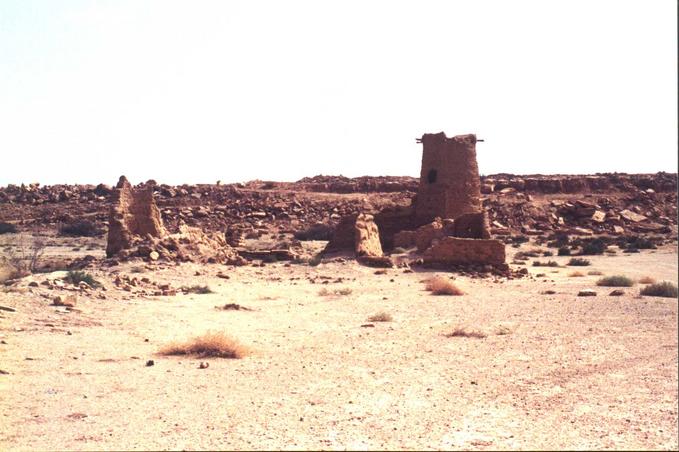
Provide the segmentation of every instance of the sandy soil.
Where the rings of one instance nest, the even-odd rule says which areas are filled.
[[[619,297],[607,296],[612,289],[595,286],[599,276],[569,277],[571,271],[594,271],[677,282],[677,250],[674,246],[641,253],[591,257],[591,267],[529,267],[530,274],[546,276],[507,281],[456,277],[456,283],[467,292],[462,296],[432,296],[421,281],[434,273],[392,269],[381,275],[352,261],[324,263],[318,266],[269,264],[264,267],[182,266],[150,271],[131,263],[112,268],[122,274],[180,285],[208,284],[215,294],[141,297],[114,287],[110,270],[92,272],[108,289],[80,295],[75,311],[51,306],[44,287],[28,287],[28,282],[57,278],[59,274],[34,275],[0,293],[0,305],[17,309],[0,314],[0,408],[0,448],[8,450],[54,449],[678,449],[677,299],[638,297],[640,283]],[[224,331],[254,350],[251,355],[239,360],[158,356],[157,352],[164,344],[210,331]],[[457,325],[486,332],[486,338],[445,337]],[[382,310],[392,315],[394,320],[365,327],[367,317]],[[221,311],[214,307],[235,302],[253,311]],[[319,295],[320,290],[352,289],[350,295]],[[596,289],[596,297],[576,297],[580,289]],[[198,369],[199,361],[209,361],[208,369]],[[564,265],[568,257],[550,257],[558,262]],[[227,273],[231,279],[217,278],[217,272]]]

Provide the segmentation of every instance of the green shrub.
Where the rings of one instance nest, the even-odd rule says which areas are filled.
[[[2,222],[0,222],[0,234],[13,233],[17,233],[17,229],[15,225],[10,223]]]
[[[84,282],[93,288],[101,287],[101,283],[95,279],[92,275],[83,271],[69,271],[66,276],[65,280],[77,286],[80,282]]]
[[[658,283],[651,284],[643,288],[640,292],[641,295],[674,298],[678,298],[678,290],[677,286],[670,282],[666,281]]]
[[[592,264],[589,260],[582,258],[571,258],[567,264],[569,266],[588,266]]]
[[[616,275],[612,276],[604,277],[597,281],[597,286],[614,287],[631,287],[634,285],[634,281],[630,278],[622,275]]]

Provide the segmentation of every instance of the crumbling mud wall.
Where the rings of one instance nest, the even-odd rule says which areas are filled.
[[[374,221],[372,215],[364,214],[360,214],[356,219],[354,227],[355,233],[355,251],[357,256],[380,257],[383,255],[378,228]]]
[[[452,234],[447,234],[460,238],[490,239],[490,229],[488,217],[485,211],[478,213],[470,213],[461,215],[454,220]]]
[[[433,244],[424,252],[423,259],[425,264],[483,264],[500,265],[505,263],[505,244],[498,240],[486,239],[474,239],[450,237],[443,237]]]
[[[424,134],[421,139],[423,146],[421,176],[418,191],[409,207],[384,210],[374,215],[374,222],[377,226],[382,249],[391,250],[395,246],[406,248],[416,245],[419,253],[427,252],[432,259],[450,263],[505,263],[504,245],[500,242],[484,240],[491,238],[487,215],[482,211],[479,173],[476,158],[476,136],[472,134],[449,138],[442,132],[437,134]],[[354,245],[354,230],[357,226],[357,215],[352,215],[341,220],[324,252],[349,251]],[[451,238],[462,238],[462,242],[450,241]],[[444,243],[435,247],[431,244]]]
[[[476,155],[476,136],[472,134],[455,136],[450,139],[443,132],[435,134],[424,134],[420,140],[423,145],[422,163],[420,179],[415,205],[416,216],[424,223],[432,221],[436,217],[455,219],[462,214],[471,213],[481,212],[480,191],[480,181]]]
[[[124,176],[121,176],[113,196],[113,202],[109,212],[109,223],[106,254],[110,257],[125,249],[129,249],[132,245],[135,237],[163,237],[166,233],[161,216],[153,197],[153,190],[151,186],[142,188],[134,189]]]

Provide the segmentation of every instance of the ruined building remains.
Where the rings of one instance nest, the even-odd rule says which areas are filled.
[[[472,134],[456,136],[449,138],[443,132],[435,134],[424,134],[420,140],[423,146],[421,174],[415,207],[415,215],[424,222],[430,222],[436,217],[454,219],[464,214],[471,213],[477,213],[481,211],[480,195],[480,180],[476,156],[476,136]]]
[[[443,132],[435,134],[425,134],[418,141],[423,144],[422,165],[418,191],[410,206],[386,209],[374,215],[374,226],[370,220],[370,237],[378,233],[382,249],[389,250],[396,246],[407,248],[415,248],[422,254],[425,264],[478,264],[505,265],[505,248],[502,242],[490,239],[488,218],[481,205],[480,180],[476,156],[476,135],[470,134],[449,138]],[[352,249],[354,230],[365,230],[365,215],[342,218],[324,252],[347,251]],[[357,246],[355,250],[360,261],[361,253]]]
[[[116,187],[113,197],[113,202],[109,214],[109,223],[106,254],[109,258],[122,250],[131,248],[135,237],[163,237],[166,233],[160,214],[153,197],[153,186],[146,186],[142,188],[133,188],[125,176],[121,176]]]

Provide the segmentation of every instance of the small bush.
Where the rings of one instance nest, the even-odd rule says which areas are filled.
[[[200,294],[207,294],[214,293],[214,292],[209,286],[205,285],[194,285],[192,286],[187,286],[182,288],[181,290],[187,293]]]
[[[603,254],[607,247],[607,244],[600,238],[590,240],[582,245],[582,250],[581,255],[598,255]]]
[[[533,262],[533,266],[536,267],[542,266],[553,267],[558,267],[559,265],[556,261],[552,261],[552,260],[546,262],[536,261],[538,260],[534,261]]]
[[[160,355],[190,355],[200,358],[213,357],[239,359],[249,354],[249,350],[235,340],[220,332],[208,332],[200,336],[198,336],[184,343],[170,343],[159,350]]]
[[[63,236],[84,237],[94,237],[100,235],[102,231],[94,222],[87,220],[77,220],[70,223],[62,224],[59,229],[59,234]]]
[[[587,274],[593,276],[600,276],[604,274],[600,271],[596,270],[592,270],[587,273]]]
[[[571,277],[583,277],[585,276],[584,273],[577,271],[573,271],[575,272],[571,272],[568,276]]]
[[[80,282],[84,282],[93,288],[101,287],[101,283],[95,279],[92,275],[83,271],[69,271],[66,276],[65,280],[77,286]]]
[[[227,303],[227,304],[216,308],[223,310],[237,310],[248,311],[252,311],[252,309],[246,307],[235,303]]]
[[[674,298],[678,298],[678,290],[677,286],[670,282],[664,281],[665,282],[656,283],[648,285],[641,290],[640,293],[641,295],[661,297]]]
[[[634,281],[630,278],[622,275],[616,275],[614,276],[610,276],[601,278],[597,282],[597,286],[614,287],[630,287],[634,285]]]
[[[456,337],[479,338],[484,338],[488,335],[482,331],[473,329],[468,329],[464,327],[456,327],[450,332],[445,334],[446,337]]]
[[[524,235],[519,235],[515,236],[512,236],[510,237],[510,241],[514,244],[518,245],[522,243],[528,242],[530,240],[529,237],[528,237]]]
[[[564,248],[568,246],[570,242],[569,235],[562,233],[557,233],[550,237],[551,241],[547,242],[547,247],[560,248]]]
[[[12,233],[16,233],[18,232],[16,226],[13,224],[4,222],[0,222],[0,234]]]
[[[319,296],[323,296],[340,295],[344,296],[348,295],[352,293],[352,289],[348,288],[337,289],[333,291],[331,291],[326,288],[322,288],[318,293]]]
[[[371,316],[366,319],[370,322],[390,322],[393,320],[392,316],[388,313],[384,312],[380,312]]]
[[[549,250],[545,250],[547,251],[543,251],[542,255],[545,257],[549,257],[553,256],[553,252]]]
[[[540,253],[539,252],[531,251],[520,251],[515,254],[515,259],[525,260],[530,257],[539,257]]]
[[[435,295],[452,295],[457,296],[465,294],[461,289],[456,286],[453,282],[448,279],[438,276],[427,281],[426,290],[431,291]]]
[[[567,256],[571,255],[571,250],[569,247],[565,246],[564,247],[560,247],[557,252],[558,256]]]
[[[647,249],[656,249],[657,247],[654,242],[647,238],[638,236],[630,236],[625,239],[625,243],[622,244],[621,248],[632,250]]]
[[[652,284],[656,282],[657,281],[653,278],[649,276],[644,276],[638,280],[639,283],[644,284]]]
[[[293,234],[296,239],[302,241],[307,241],[316,240],[327,241],[331,240],[332,235],[334,231],[333,227],[326,224],[321,223],[317,223],[304,230],[297,231]]]
[[[567,265],[570,266],[588,266],[592,264],[589,260],[582,258],[572,258],[568,261]]]

